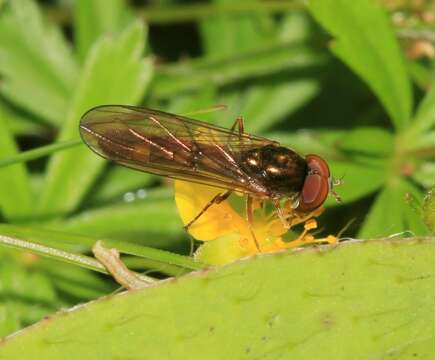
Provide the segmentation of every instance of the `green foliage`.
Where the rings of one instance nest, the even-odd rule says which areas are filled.
[[[59,28],[47,23],[42,19],[40,11],[33,0],[8,1],[1,9],[0,34],[0,63],[2,79],[1,92],[2,96],[54,125],[60,125],[67,108],[68,102],[74,91],[78,75],[78,70],[75,60],[72,56],[70,47],[62,36]]]
[[[5,218],[19,220],[20,217],[24,217],[30,215],[31,211],[32,195],[30,191],[28,174],[26,172],[24,164],[17,164],[9,167],[0,168],[0,206],[2,213]],[[17,153],[17,148],[8,125],[5,118],[5,114],[0,107],[0,133],[4,135],[0,137],[0,152],[6,156],[11,156]]]
[[[172,190],[163,179],[108,164],[79,143],[78,125],[81,115],[96,105],[112,103],[141,105],[181,114],[220,104],[228,105],[228,111],[191,116],[229,127],[237,116],[245,116],[245,131],[275,139],[303,154],[316,153],[327,159],[334,177],[344,182],[335,189],[344,201],[339,205],[332,197],[326,202],[327,210],[319,220],[322,235],[339,232],[350,220],[356,220],[344,236],[370,238],[404,234],[425,235],[433,230],[433,212],[427,199],[423,209],[424,190],[435,185],[435,88],[433,84],[434,59],[416,60],[406,57],[405,48],[413,44],[414,38],[403,39],[403,34],[427,28],[400,28],[391,21],[395,11],[377,0],[311,0],[306,8],[301,2],[211,0],[199,3],[166,0],[151,8],[133,8],[125,1],[50,1],[42,7],[34,0],[0,1],[0,217],[0,243],[15,250],[0,249],[0,335],[9,334],[57,310],[107,294],[116,287],[93,272],[106,272],[88,253],[96,238],[128,255],[126,263],[173,275],[204,267],[186,256],[190,248],[174,205]],[[398,248],[376,242],[371,245],[345,246],[323,258],[308,252],[296,257],[268,257],[162,285],[130,296],[118,297],[89,306],[90,312],[80,310],[54,319],[47,328],[40,326],[9,342],[3,350],[10,355],[24,346],[41,351],[77,354],[67,347],[84,343],[99,337],[118,344],[117,330],[108,334],[101,329],[114,329],[124,311],[136,311],[123,326],[123,335],[141,330],[172,331],[166,322],[193,319],[192,314],[202,313],[205,320],[241,329],[240,338],[228,339],[223,328],[191,325],[175,337],[172,350],[191,342],[186,348],[212,351],[224,340],[228,351],[252,351],[245,356],[263,351],[284,351],[290,346],[296,357],[307,343],[309,351],[332,350],[326,345],[350,334],[349,316],[359,320],[357,340],[365,339],[360,354],[367,357],[369,348],[386,354],[387,349],[426,351],[427,344],[411,337],[419,331],[420,322],[412,322],[410,315],[425,288],[414,282],[392,289],[393,297],[384,288],[409,270],[411,279],[426,271],[431,243],[404,245]],[[260,320],[257,302],[284,314],[276,330],[282,337],[249,338],[250,327]],[[399,301],[386,317],[374,316],[385,331],[411,322],[410,331],[392,331],[388,340],[369,340],[367,334],[373,330],[370,315],[389,302],[385,297]],[[246,317],[232,318],[240,309],[233,303],[212,299],[218,293],[234,292],[243,303]],[[329,284],[344,284],[343,297],[320,296],[313,301],[293,294],[331,294]],[[164,338],[147,337],[155,344],[144,342],[137,349],[156,355]],[[257,277],[273,279],[254,295],[255,285],[240,288],[246,268],[246,284],[254,284]],[[369,260],[371,255],[380,257],[379,263],[398,264],[382,267],[382,278]],[[41,338],[53,338],[58,347],[38,348]],[[167,302],[158,303],[164,295],[183,310],[166,309]],[[77,338],[69,343],[60,335],[52,335],[57,331]],[[348,340],[345,352],[355,354],[354,342]],[[355,314],[349,308],[356,300],[361,307]],[[86,322],[85,331],[68,330]],[[192,290],[206,291],[207,302]],[[408,251],[413,253],[411,263],[405,263]],[[379,289],[379,297],[366,301]],[[205,281],[211,285],[206,289],[199,289]],[[311,331],[298,329],[308,323]],[[299,266],[310,271],[298,273]],[[130,338],[140,343],[142,336]],[[310,342],[321,330],[323,335]]]
[[[344,0],[312,0],[310,4],[310,10],[317,20],[336,38],[332,46],[332,51],[365,81],[374,91],[388,112],[396,128],[401,129],[409,123],[412,107],[412,102],[411,88],[403,58],[387,15],[383,10],[380,2],[369,0],[361,0],[352,4]]]
[[[433,352],[433,338],[435,330],[432,274],[435,257],[434,241],[382,240],[365,243],[357,242],[326,251],[312,249],[293,254],[287,253],[238,262],[220,269],[197,272],[174,281],[166,281],[149,288],[107,298],[78,307],[71,311],[59,313],[7,340],[0,349],[2,359],[14,359],[27,354],[37,354],[43,359],[110,358],[142,358],[145,353],[149,358],[228,359],[255,358],[269,359],[284,358],[330,359],[411,358],[429,358]]]

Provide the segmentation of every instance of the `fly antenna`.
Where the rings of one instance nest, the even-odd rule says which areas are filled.
[[[334,190],[334,187],[343,185],[344,183],[344,178],[345,174],[343,174],[340,178],[336,179],[332,177],[329,183],[329,190],[330,192],[334,197],[337,203],[342,203],[342,199],[340,195]]]

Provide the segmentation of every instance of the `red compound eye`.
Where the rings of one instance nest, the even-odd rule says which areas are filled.
[[[327,197],[330,189],[329,184],[330,173],[329,168],[325,160],[316,155],[307,155],[305,158],[308,168],[308,173],[305,179],[304,184],[299,199],[299,209],[303,211],[310,211],[314,210],[323,204]]]

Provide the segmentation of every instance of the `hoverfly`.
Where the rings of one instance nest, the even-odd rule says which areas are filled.
[[[323,204],[332,188],[333,184],[328,164],[320,156],[311,154],[302,157],[292,150],[281,146],[278,142],[245,133],[242,118],[238,118],[231,129],[224,128],[185,117],[151,109],[124,105],[104,105],[93,108],[83,115],[80,122],[80,131],[83,141],[95,152],[105,158],[134,169],[175,179],[184,180],[220,188],[222,192],[215,196],[196,217],[184,227],[189,228],[211,205],[221,203],[234,191],[246,194],[246,210],[248,223],[252,225],[253,207],[252,202],[254,198],[261,200],[271,200],[276,207],[278,215],[285,224],[286,222],[280,203],[280,199],[289,199],[293,202],[295,210],[307,213],[315,210]]]

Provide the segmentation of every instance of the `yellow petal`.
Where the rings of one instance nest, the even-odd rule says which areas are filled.
[[[204,241],[213,240],[228,234],[237,232],[242,228],[246,228],[246,222],[230,205],[226,200],[218,204],[212,204],[189,229],[189,233],[196,239]],[[175,183],[175,200],[179,213],[184,225],[188,224],[191,220],[195,218],[214,197],[226,190],[218,189],[213,187],[177,180]]]

